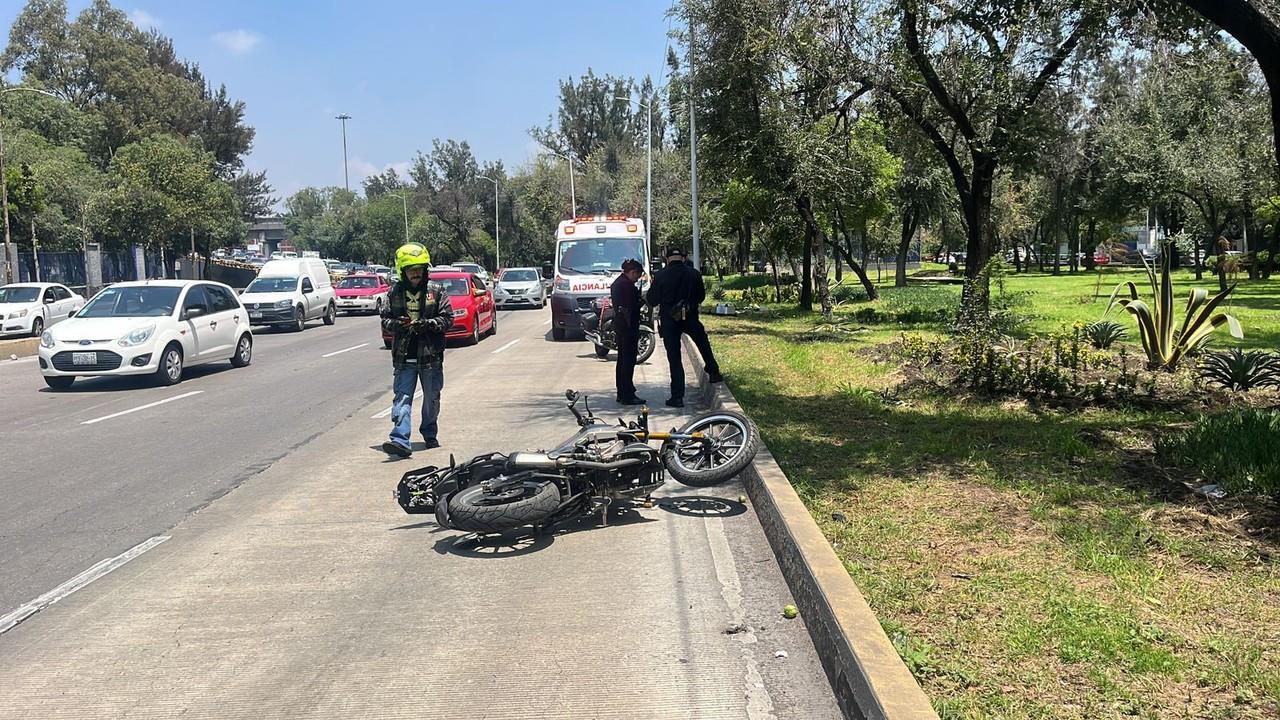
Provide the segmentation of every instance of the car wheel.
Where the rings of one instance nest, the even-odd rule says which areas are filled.
[[[496,335],[498,328],[498,315],[496,310],[492,315],[491,326],[487,334],[492,337]]]
[[[330,302],[323,317],[323,321],[325,325],[334,325],[336,321],[336,308],[334,304]]]
[[[473,326],[471,334],[468,340],[468,345],[474,345],[478,344],[480,339],[479,322],[479,317],[478,314],[473,323]]]
[[[384,307],[382,298],[377,298],[376,303],[375,314],[380,316],[382,312]]]
[[[306,321],[305,312],[301,305],[295,308],[295,316],[294,323],[291,325],[291,329],[295,332],[300,332],[304,330]]]
[[[33,337],[39,337],[42,335],[44,328],[44,320],[40,317],[36,317],[33,321],[31,335]]]
[[[58,391],[67,390],[71,388],[75,380],[75,376],[45,376],[44,379],[49,388]]]
[[[159,384],[167,387],[181,382],[183,370],[183,355],[180,347],[176,344],[171,344],[163,351],[156,373],[156,378]]]
[[[247,332],[240,337],[236,350],[231,360],[232,367],[241,368],[245,367],[250,364],[252,356],[252,338]]]
[[[552,337],[554,341],[564,341],[566,338],[566,331],[562,328],[552,328]]]

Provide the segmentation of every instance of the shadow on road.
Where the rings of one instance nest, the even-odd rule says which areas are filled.
[[[536,535],[527,529],[520,529],[499,535],[454,535],[439,539],[433,547],[438,554],[450,554],[470,558],[485,559],[515,557],[539,551],[548,547],[555,541],[552,534],[544,533]]]
[[[725,518],[738,516],[746,513],[746,506],[739,502],[722,498],[709,496],[684,496],[663,498],[656,504],[662,509],[673,514],[691,517],[718,517]]]
[[[157,383],[152,375],[78,377],[70,389],[62,390],[54,390],[48,387],[40,388],[38,392],[53,394],[63,394],[120,392],[164,387]],[[207,376],[235,370],[229,363],[207,364],[184,369],[182,379],[184,383]],[[182,388],[182,382],[172,387],[178,389]]]

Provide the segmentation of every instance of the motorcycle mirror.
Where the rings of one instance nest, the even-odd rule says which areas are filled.
[[[565,394],[566,399],[571,402],[575,402],[578,398],[578,393],[572,389],[566,389]]]

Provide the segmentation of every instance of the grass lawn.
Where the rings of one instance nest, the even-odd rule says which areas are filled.
[[[1152,437],[1187,419],[1178,413],[1114,409],[1056,410],[1016,400],[992,400],[942,393],[898,392],[900,364],[876,348],[899,338],[903,326],[874,325],[838,340],[814,340],[815,317],[778,307],[773,314],[706,318],[714,346],[733,392],[761,426],[761,432],[943,718],[1273,718],[1280,715],[1280,540],[1273,506],[1222,511],[1169,477],[1152,461]],[[1093,290],[1094,278],[1033,275],[1006,279],[1006,292],[1031,289],[1032,332],[1053,329],[1062,321],[1097,319],[1113,284],[1109,276],[1097,303],[1078,300]],[[1280,279],[1270,284],[1243,284],[1236,306],[1250,346],[1280,346]],[[956,287],[900,291],[887,287],[883,305],[959,293]],[[943,326],[920,325],[909,330],[942,333]],[[867,303],[848,303],[839,312],[853,312]]]

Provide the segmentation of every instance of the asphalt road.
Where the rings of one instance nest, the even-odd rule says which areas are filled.
[[[613,363],[595,360],[588,344],[550,342],[545,311],[504,312],[497,336],[447,354],[440,451],[419,451],[411,461],[392,461],[375,449],[388,431],[389,363],[372,319],[347,319],[297,335],[263,335],[251,368],[206,371],[172,389],[118,381],[87,383],[76,394],[45,393],[33,367],[0,369],[6,471],[0,492],[15,501],[0,510],[3,606],[21,604],[98,562],[161,533],[169,539],[0,635],[0,718],[338,717],[561,718],[837,718],[838,712],[802,619],[784,620],[779,609],[792,600],[757,521],[735,482],[707,490],[665,485],[658,504],[601,527],[588,520],[539,539],[484,544],[400,511],[390,494],[403,471],[481,452],[552,446],[575,429],[561,397],[566,386],[590,393],[605,418],[623,413],[611,401]],[[665,362],[638,367],[637,386],[655,405],[665,397]],[[201,393],[87,426],[83,422],[197,390]],[[16,432],[11,403],[20,401],[29,429]],[[684,415],[657,411],[657,426],[679,425]],[[31,442],[44,449],[8,455]]]
[[[330,429],[388,390],[391,370],[374,317],[342,316],[333,327],[312,322],[303,333],[283,333],[261,328],[255,336],[254,362],[246,369],[233,369],[228,363],[192,368],[179,386],[157,388],[147,379],[115,378],[79,379],[70,392],[55,393],[46,388],[34,359],[0,362],[0,498],[0,612],[0,616],[104,558],[114,556],[143,540],[164,531],[315,436]],[[87,425],[82,423],[191,392],[199,392],[163,405]],[[325,354],[362,344],[358,349],[324,358]],[[463,358],[472,349],[460,348],[455,353]]]

